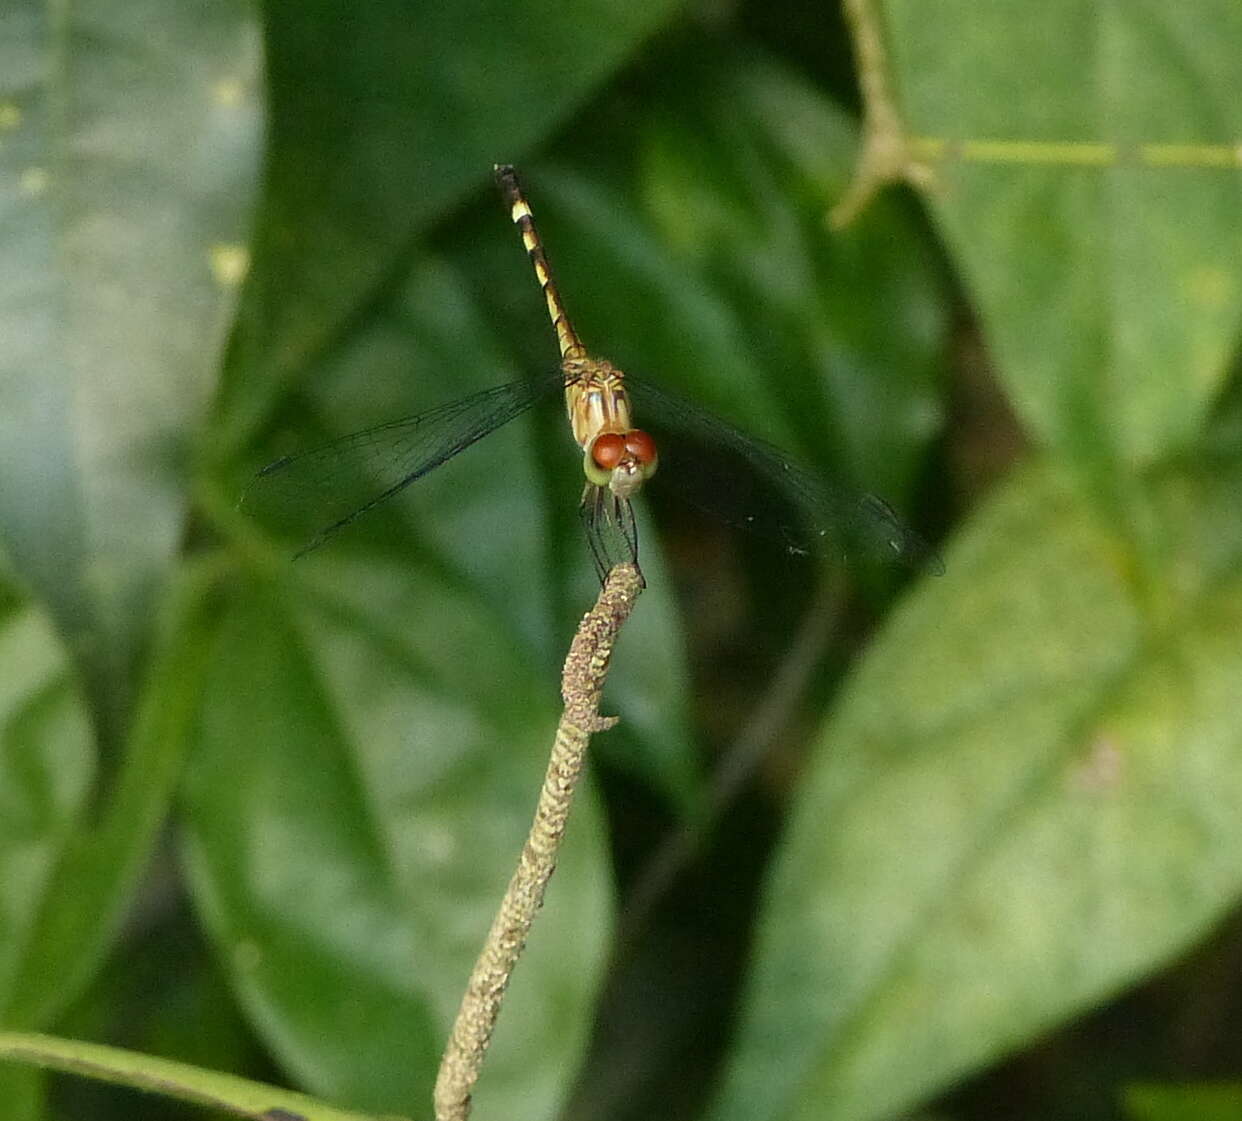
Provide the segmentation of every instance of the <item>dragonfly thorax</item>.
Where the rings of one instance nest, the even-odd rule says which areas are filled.
[[[624,385],[624,374],[609,362],[589,357],[565,359],[562,365],[566,386],[566,408],[575,440],[585,450],[602,433],[624,433],[633,428],[629,397]]]

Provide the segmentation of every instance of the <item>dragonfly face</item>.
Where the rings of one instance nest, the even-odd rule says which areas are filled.
[[[628,499],[654,474],[659,461],[654,441],[648,433],[638,429],[631,429],[625,433],[609,432],[599,434],[584,450],[584,468],[588,482],[597,486],[606,486],[618,499]]]
[[[574,356],[564,359],[562,366],[566,379],[566,404],[573,436],[584,452],[584,471],[589,484],[607,488],[619,499],[628,499],[654,474],[658,459],[655,443],[649,434],[633,427],[629,399],[621,371],[605,360]]]

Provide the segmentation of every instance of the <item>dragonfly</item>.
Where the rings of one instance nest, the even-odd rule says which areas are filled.
[[[693,404],[588,352],[568,315],[529,206],[512,165],[495,165],[495,179],[540,285],[561,355],[556,372],[495,386],[423,412],[347,435],[307,451],[282,457],[259,470],[243,498],[243,505],[279,506],[285,498],[321,497],[330,520],[294,554],[298,558],[318,548],[372,510],[557,391],[562,391],[571,433],[582,454],[584,483],[578,511],[601,582],[613,567],[626,562],[639,567],[638,533],[631,499],[658,473],[692,504],[737,526],[779,541],[789,553],[856,555],[941,573],[944,566],[934,551],[879,497],[824,478],[796,462],[777,447],[750,436]],[[656,437],[633,422],[640,411],[672,437],[667,446],[701,449],[692,456],[660,451]],[[724,462],[724,473],[703,470],[703,449],[713,463]],[[358,494],[358,479],[370,490]]]

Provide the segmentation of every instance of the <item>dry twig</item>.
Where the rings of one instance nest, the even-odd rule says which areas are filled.
[[[596,604],[579,625],[564,666],[561,685],[564,705],[530,833],[469,980],[439,1071],[434,1094],[436,1121],[462,1121],[469,1116],[471,1094],[486,1054],[503,996],[553,872],[575,790],[592,733],[612,728],[618,718],[599,716],[599,702],[615,641],[643,586],[641,574],[633,564],[624,564],[611,569]]]

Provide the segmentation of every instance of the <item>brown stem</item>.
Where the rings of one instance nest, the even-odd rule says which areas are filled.
[[[554,868],[573,797],[592,733],[612,728],[618,718],[600,716],[598,707],[615,640],[642,590],[642,578],[636,566],[627,563],[611,569],[596,604],[580,623],[564,665],[562,680],[564,710],[554,738],[551,756],[528,838],[469,980],[438,1074],[434,1096],[436,1121],[464,1121],[469,1116],[471,1095],[481,1069],[510,976],[520,956]]]

